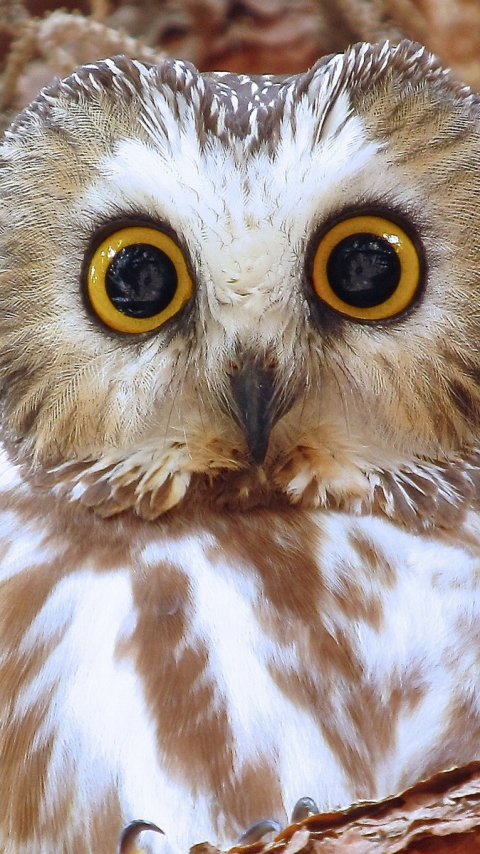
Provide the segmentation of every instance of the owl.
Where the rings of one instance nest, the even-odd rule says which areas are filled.
[[[480,202],[480,101],[418,44],[360,44],[320,61],[305,74],[283,78],[199,72],[187,62],[168,60],[158,67],[120,57],[89,64],[44,89],[10,126],[0,148],[0,465],[0,848],[3,854],[111,854],[121,847],[180,852],[205,839],[226,847],[257,822],[283,825],[312,806],[323,811],[390,795],[434,773],[480,757],[480,352],[480,240],[476,205]]]

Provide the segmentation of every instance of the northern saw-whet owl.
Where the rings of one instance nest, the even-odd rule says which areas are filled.
[[[480,245],[476,205],[480,192],[480,102],[418,45],[403,41],[399,46],[362,44],[322,60],[307,73],[283,79],[197,72],[190,64],[171,60],[156,68],[118,57],[86,66],[43,90],[6,132],[0,153],[0,361],[2,450],[0,488],[0,848],[3,854],[112,854],[128,822],[151,821],[165,832],[143,834],[144,850],[160,851],[167,842],[177,853],[204,839],[228,846],[247,827],[266,817],[285,824],[299,798],[310,796],[322,810],[389,795],[437,771],[479,758],[480,410]]]

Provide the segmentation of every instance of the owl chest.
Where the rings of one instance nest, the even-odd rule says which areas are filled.
[[[22,528],[22,538],[9,533],[2,565],[1,676],[3,719],[0,760],[11,809],[35,770],[38,787],[36,810],[58,810],[56,780],[68,779],[72,797],[89,820],[103,798],[115,795],[121,824],[139,817],[155,821],[181,849],[204,838],[228,842],[254,821],[270,816],[284,823],[298,798],[311,795],[322,809],[391,794],[428,773],[474,758],[480,722],[475,689],[480,671],[477,648],[479,558],[463,547],[409,534],[380,519],[352,519],[340,513],[261,513],[201,517],[188,524],[134,524],[123,534],[120,523],[96,521],[91,531],[77,540],[33,522]],[[26,758],[19,772],[17,751]],[[4,513],[4,528],[13,520]]]

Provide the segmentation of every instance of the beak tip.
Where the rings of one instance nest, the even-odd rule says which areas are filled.
[[[255,441],[251,441],[248,445],[249,452],[252,459],[256,466],[260,467],[263,463],[265,459],[267,453],[268,445],[268,436],[266,440],[261,443],[256,443]]]

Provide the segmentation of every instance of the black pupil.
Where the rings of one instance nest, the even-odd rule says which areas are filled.
[[[355,233],[341,240],[332,251],[327,263],[327,277],[332,290],[342,300],[353,307],[366,308],[377,306],[389,298],[395,291],[400,281],[401,269],[399,258],[396,251],[386,239],[378,235],[367,233]]]
[[[108,296],[117,310],[131,318],[149,318],[163,311],[171,302],[176,292],[178,280],[174,264],[162,250],[150,244],[139,243],[124,247],[115,255],[107,269],[105,285]]]

